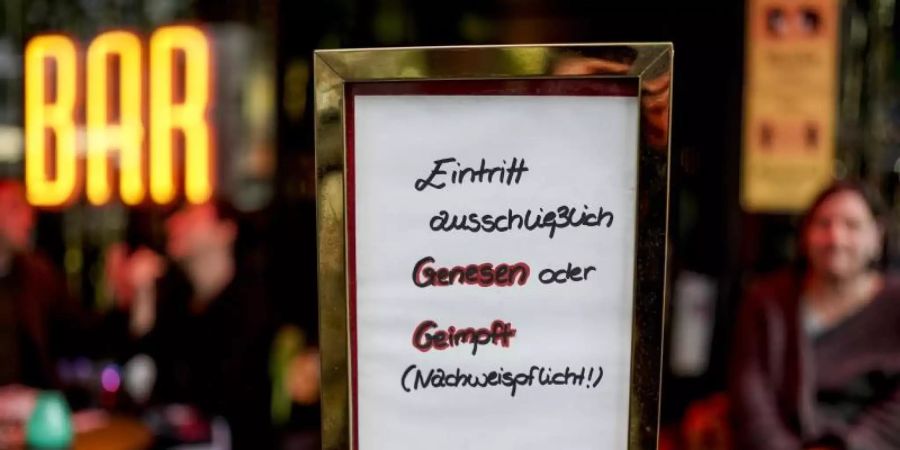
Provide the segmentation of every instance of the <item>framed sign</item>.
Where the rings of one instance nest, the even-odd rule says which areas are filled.
[[[323,443],[325,449],[499,448],[648,449],[656,448],[666,275],[669,147],[672,55],[671,44],[424,48],[318,51],[315,56],[320,318],[321,327]]]

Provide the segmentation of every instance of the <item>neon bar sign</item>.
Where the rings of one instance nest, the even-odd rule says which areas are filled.
[[[28,42],[25,51],[25,180],[28,198],[33,205],[46,207],[63,206],[77,198],[82,188],[89,204],[102,205],[112,201],[113,191],[111,160],[118,155],[118,194],[125,205],[138,205],[150,199],[155,204],[171,204],[182,191],[186,202],[203,203],[213,195],[215,181],[212,125],[209,119],[212,84],[210,40],[202,30],[194,26],[178,25],[158,28],[149,38],[149,71],[144,71],[144,50],[140,37],[129,31],[116,30],[99,34],[89,45],[86,56],[84,92],[79,91],[79,53],[76,43],[68,36],[56,34],[36,36]],[[83,120],[85,138],[80,141],[77,130]],[[82,97],[85,105],[84,120],[78,115]],[[183,174],[184,189],[179,191],[176,180]],[[85,149],[83,159],[77,153],[82,141]],[[82,184],[82,166],[86,174]],[[182,154],[183,162],[175,161]],[[145,98],[149,100],[145,111]]]

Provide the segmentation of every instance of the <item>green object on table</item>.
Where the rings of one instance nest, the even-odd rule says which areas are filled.
[[[63,449],[71,447],[73,440],[73,432],[71,412],[65,399],[61,393],[56,391],[41,391],[37,398],[34,410],[27,424],[26,441],[29,447],[39,449]]]

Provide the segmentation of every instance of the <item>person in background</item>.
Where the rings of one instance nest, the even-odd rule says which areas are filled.
[[[9,424],[0,431],[0,449],[22,444],[24,440],[21,427],[34,404],[34,390],[25,386],[50,386],[56,379],[48,346],[48,326],[45,322],[46,315],[41,311],[60,301],[59,287],[54,281],[58,280],[51,266],[37,256],[28,254],[31,230],[34,222],[34,214],[26,200],[21,185],[9,180],[0,180],[0,362],[0,423]],[[48,279],[48,284],[35,285],[26,281],[37,277]],[[30,319],[27,324],[21,319],[27,315]]]
[[[884,238],[880,203],[862,184],[838,181],[822,192],[805,214],[799,229],[799,261],[795,267],[765,279],[751,288],[743,304],[734,344],[731,383],[732,412],[738,448],[756,450],[840,449],[859,450],[883,450],[900,448],[900,279],[880,270]]]
[[[208,417],[222,416],[228,421],[233,448],[267,448],[271,437],[268,359],[271,334],[268,303],[258,271],[244,263],[253,258],[238,259],[235,248],[238,235],[237,217],[229,205],[219,202],[184,207],[166,221],[167,240],[166,259],[143,247],[129,256],[113,250],[113,273],[110,278],[119,297],[125,297],[130,305],[130,327],[135,352],[148,355],[155,361],[157,374],[151,402],[155,404],[187,404],[198,408]]]
[[[102,335],[110,330],[104,328],[105,321],[83,310],[68,293],[63,276],[46,258],[32,250],[31,235],[35,220],[34,211],[27,201],[24,188],[20,182],[11,180],[0,180],[0,422],[22,425],[32,410],[37,389],[62,389],[56,366],[59,357],[96,354],[104,347]],[[0,448],[20,442],[22,437],[0,431]]]

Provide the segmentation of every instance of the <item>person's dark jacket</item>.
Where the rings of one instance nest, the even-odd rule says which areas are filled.
[[[3,341],[17,348],[4,349],[4,353],[15,356],[15,361],[7,361],[10,366],[15,364],[13,379],[5,381],[41,388],[61,388],[55,364],[62,356],[93,356],[105,353],[107,341],[104,337],[115,327],[124,329],[124,324],[114,323],[96,315],[90,314],[78,305],[68,293],[63,277],[46,259],[34,254],[19,254],[13,258],[10,271],[0,278],[0,301],[12,306],[10,310],[12,324],[16,329],[11,339]]]
[[[136,349],[151,356],[157,365],[157,379],[152,399],[156,404],[181,403],[198,407],[209,416],[222,416],[230,423],[234,448],[264,448],[271,436],[269,356],[272,337],[268,305],[260,279],[243,271],[215,298],[210,301],[202,311],[193,309],[191,288],[179,271],[171,269],[157,285],[157,313],[155,326],[138,344]]]
[[[810,338],[804,330],[801,309],[801,278],[793,271],[785,271],[763,280],[752,287],[745,299],[736,331],[730,387],[732,410],[738,448],[752,450],[792,450],[820,446],[830,448],[856,450],[884,450],[900,448],[900,278],[887,276],[884,289],[864,308],[821,334]]]

